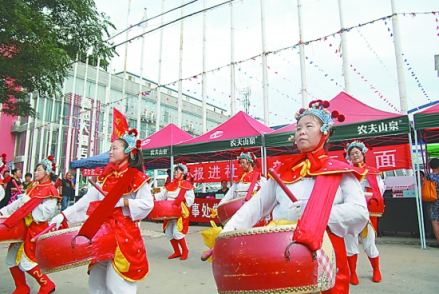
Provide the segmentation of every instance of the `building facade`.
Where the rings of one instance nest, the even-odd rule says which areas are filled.
[[[21,117],[14,121],[10,122],[10,141],[14,150],[13,154],[8,154],[8,160],[13,159],[14,167],[19,167],[25,172],[34,170],[36,163],[50,154],[54,155],[59,173],[63,174],[67,171],[70,161],[81,159],[100,154],[109,149],[112,132],[112,120],[113,108],[117,109],[125,115],[130,128],[138,128],[138,116],[140,121],[139,137],[144,139],[156,131],[156,121],[159,120],[159,130],[170,123],[178,124],[178,93],[171,88],[161,87],[160,96],[160,111],[157,115],[157,84],[147,79],[141,79],[132,73],[127,73],[125,81],[125,90],[123,96],[123,73],[111,74],[101,69],[78,62],[73,67],[63,86],[63,94],[58,97],[43,97],[35,93],[30,95],[30,101],[38,114],[37,118]],[[181,128],[194,136],[202,135],[202,101],[194,97],[183,94],[182,109],[182,123]],[[206,126],[208,130],[214,128],[228,119],[225,114],[225,110],[208,104],[206,108]],[[3,127],[3,116],[1,122]]]

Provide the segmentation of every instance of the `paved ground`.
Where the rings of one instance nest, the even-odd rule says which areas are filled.
[[[383,279],[381,283],[376,284],[371,281],[372,269],[365,254],[361,252],[358,262],[358,273],[360,281],[359,285],[351,287],[351,293],[439,293],[439,281],[438,277],[439,263],[439,249],[431,248],[421,251],[418,239],[399,237],[379,237],[377,241],[381,256],[381,266]],[[182,262],[178,259],[168,260],[167,256],[172,253],[171,245],[161,232],[161,224],[150,222],[143,222],[141,227],[148,254],[150,273],[147,278],[138,284],[138,293],[168,294],[175,293],[184,294],[217,293],[210,263],[200,262],[201,252],[206,249],[199,231],[207,228],[202,226],[191,226],[187,241],[190,251],[188,260]],[[54,273],[50,275],[57,285],[56,293],[69,294],[88,293],[86,267],[80,267],[66,271]],[[7,245],[0,243],[0,293],[12,293],[14,289],[13,280],[5,264],[5,258],[7,251]],[[32,293],[37,293],[38,285],[31,277],[27,276],[28,282],[32,289]],[[428,240],[431,244],[434,240]]]

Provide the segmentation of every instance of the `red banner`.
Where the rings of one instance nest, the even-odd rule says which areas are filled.
[[[127,130],[128,132],[128,126],[126,118],[123,114],[114,107],[113,110],[113,130],[111,140],[111,142],[124,135]]]
[[[210,222],[210,220],[214,220],[216,224],[217,223],[221,223],[217,217],[215,218],[211,218],[210,215],[212,213],[209,208],[215,209],[216,211],[219,201],[220,203],[220,199],[202,198],[195,198],[195,202],[194,203],[190,208],[190,222]]]
[[[401,169],[411,169],[412,164],[409,144],[402,144],[397,145],[374,147],[366,153],[366,164],[372,166],[376,167],[382,171],[385,171]],[[231,168],[228,161],[208,163],[187,164],[188,168],[195,183],[212,182],[219,182],[224,179],[230,181],[232,171],[233,170],[234,179],[238,178],[243,172],[239,165],[238,160],[233,160],[233,167]],[[267,157],[267,169],[271,168],[275,168],[279,166],[292,155],[284,155],[276,157]],[[329,151],[329,157],[346,162],[344,155],[344,150],[338,151]],[[260,172],[260,168],[255,170]]]
[[[85,169],[85,168],[81,170],[83,176],[99,176],[101,173],[103,169],[103,167],[97,167],[93,169]]]

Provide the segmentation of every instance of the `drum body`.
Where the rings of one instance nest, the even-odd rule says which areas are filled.
[[[325,232],[324,246],[316,252],[312,252],[307,246],[292,242],[295,225],[277,225],[233,231],[219,234],[216,240],[213,255],[212,269],[219,293],[306,293],[322,291],[332,288],[335,282],[335,255],[329,238]]]
[[[154,220],[165,220],[176,219],[180,217],[181,215],[181,206],[177,206],[173,205],[173,201],[164,200],[160,200],[158,201],[154,201],[154,207],[148,216],[148,218],[150,218]]]
[[[6,226],[2,224],[9,217],[7,216],[0,216],[0,244],[7,243],[12,243],[23,242],[25,238],[27,230],[24,220],[22,220],[16,225],[9,230]]]
[[[221,205],[218,206],[217,211],[217,215],[223,226],[227,223],[230,218],[241,208],[244,203],[244,201],[245,197],[239,197],[221,204]]]
[[[42,235],[38,240],[36,244],[36,259],[43,273],[50,273],[65,270],[71,268],[87,265],[92,262],[99,262],[111,259],[114,257],[117,245],[116,238],[108,224],[103,224],[91,241],[81,235],[77,237],[80,227],[71,228],[52,232]]]
[[[366,201],[368,206],[369,215],[373,217],[381,217],[384,212],[385,208],[384,201],[383,197],[373,197],[373,193],[369,192],[365,192]]]

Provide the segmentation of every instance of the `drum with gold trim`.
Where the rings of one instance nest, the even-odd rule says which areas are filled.
[[[117,245],[116,238],[109,225],[104,223],[91,241],[82,236],[78,236],[80,227],[65,229],[52,232],[42,235],[38,240],[36,244],[36,251],[35,253],[38,265],[44,273],[50,273],[90,264],[92,262],[99,262],[112,259],[114,257]]]
[[[366,192],[364,193],[365,195],[369,213],[370,216],[375,217],[381,217],[384,212],[385,208],[384,200],[383,197],[373,197],[373,193],[371,192]]]
[[[245,197],[240,197],[223,203],[217,207],[217,215],[223,226],[227,223],[232,216],[243,206]]]
[[[181,215],[181,206],[172,205],[174,201],[162,200],[157,200],[159,201],[154,201],[154,207],[150,213],[149,212],[148,218],[150,218],[154,220],[165,220],[176,219],[180,217]]]
[[[232,231],[219,234],[217,238],[213,253],[212,267],[215,280],[219,293],[227,294],[248,293],[307,293],[328,290],[334,286],[336,273],[335,256],[332,245],[326,232],[322,248],[313,253],[307,246],[292,242],[295,225],[277,225]]]
[[[22,220],[16,225],[10,229],[9,229],[4,225],[3,224],[9,216],[0,216],[0,244],[5,243],[14,243],[23,242],[25,238],[27,230],[24,220]]]

